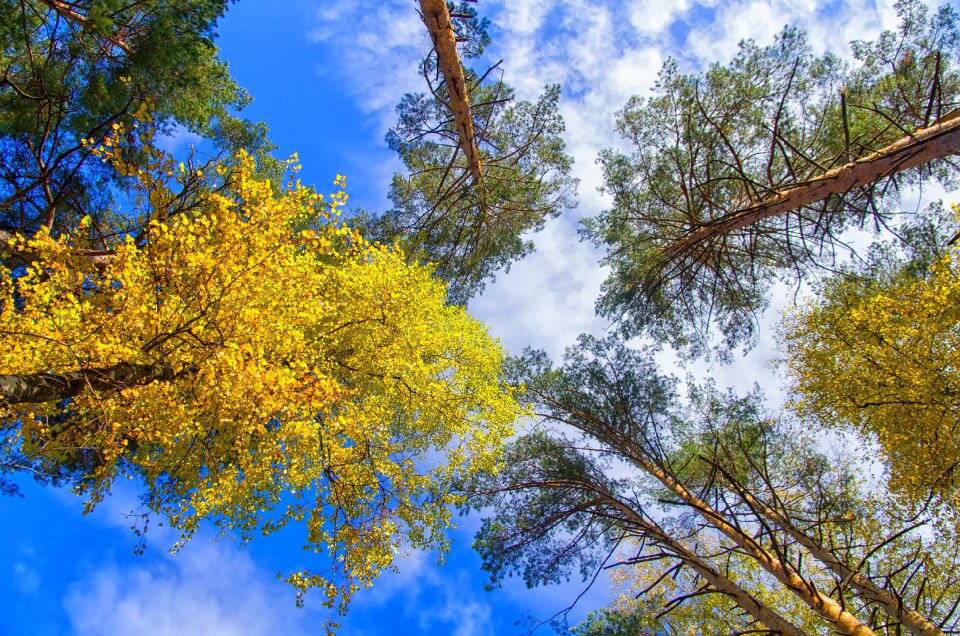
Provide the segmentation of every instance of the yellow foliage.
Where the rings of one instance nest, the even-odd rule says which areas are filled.
[[[16,431],[22,451],[38,464],[77,470],[76,489],[95,506],[121,475],[144,480],[151,510],[167,516],[187,540],[205,518],[246,538],[275,531],[291,521],[307,525],[307,547],[327,554],[322,574],[298,573],[288,578],[297,588],[322,587],[328,606],[343,609],[354,588],[368,586],[404,546],[442,548],[450,521],[451,482],[476,471],[495,470],[497,450],[520,410],[500,378],[503,351],[481,324],[445,301],[445,288],[423,267],[411,266],[397,249],[371,244],[337,220],[345,195],[334,194],[331,203],[295,182],[282,194],[254,176],[253,160],[243,156],[226,184],[207,182],[221,193],[204,196],[199,209],[168,218],[156,211],[156,202],[177,199],[160,172],[127,175],[144,185],[143,205],[151,208],[143,241],[137,245],[129,236],[115,244],[108,265],[99,267],[81,251],[83,228],[56,240],[43,233],[20,243],[39,258],[22,276],[0,271],[0,375],[104,369],[119,363],[170,366],[176,378],[110,391],[87,391],[69,401],[7,406],[5,429]],[[200,171],[180,171],[182,179],[208,179]],[[228,172],[219,166],[206,171],[215,178]]]
[[[922,502],[931,492],[960,510],[960,344],[960,251],[954,248],[934,264],[925,278],[900,275],[892,283],[869,286],[851,278],[827,286],[823,299],[787,315],[783,329],[787,366],[792,387],[797,396],[794,406],[804,416],[814,416],[830,426],[851,426],[876,437],[890,461],[891,488]]]

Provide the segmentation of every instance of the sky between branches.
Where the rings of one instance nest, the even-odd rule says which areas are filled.
[[[745,37],[767,45],[786,23],[805,29],[815,50],[848,56],[850,40],[872,38],[898,24],[891,0],[842,2],[734,0],[641,0],[480,0],[476,9],[493,22],[486,62],[503,60],[504,78],[523,99],[535,99],[546,83],[561,83],[568,152],[575,158],[574,174],[580,179],[579,207],[554,220],[535,239],[537,252],[504,274],[469,306],[514,353],[526,346],[542,348],[555,358],[583,332],[602,334],[607,325],[593,315],[593,305],[606,272],[597,266],[599,253],[576,237],[578,219],[596,214],[607,206],[595,157],[601,148],[619,145],[613,118],[631,95],[647,93],[666,57],[675,57],[684,71],[702,70],[713,61],[727,62]],[[67,493],[27,487],[25,499],[0,499],[0,539],[9,549],[0,567],[0,591],[7,607],[0,634],[303,634],[312,633],[319,622],[317,609],[295,610],[292,591],[272,578],[277,571],[290,571],[305,556],[281,535],[242,551],[230,540],[213,543],[203,534],[175,558],[165,552],[174,539],[157,527],[150,529],[148,554],[135,558],[127,514],[136,504],[135,489],[123,489],[92,516],[81,517],[79,502]],[[305,181],[330,192],[335,174],[346,174],[351,203],[373,210],[385,209],[390,174],[401,166],[382,139],[394,118],[394,105],[404,93],[426,90],[416,67],[430,43],[412,0],[287,0],[238,0],[221,23],[219,44],[234,76],[256,98],[245,114],[268,123],[280,157],[299,152]],[[358,594],[343,634],[452,634],[463,636],[517,633],[514,623],[526,613],[544,620],[571,601],[582,588],[579,583],[527,592],[518,580],[491,594],[483,591],[484,576],[469,545],[478,519],[462,519],[447,566],[436,568],[433,555],[414,554],[399,565],[402,573],[385,575],[372,590]],[[697,364],[692,371],[744,392],[756,381],[776,400],[779,382],[765,363],[773,354],[772,329],[766,329],[751,356],[728,368]],[[578,604],[580,617],[609,597],[603,581]],[[166,142],[171,150],[184,150],[193,139],[177,133]]]

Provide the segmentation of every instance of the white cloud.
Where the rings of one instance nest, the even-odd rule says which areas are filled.
[[[39,572],[33,567],[27,563],[22,561],[14,561],[11,566],[12,573],[11,575],[17,587],[23,594],[32,595],[39,591],[41,583],[41,578]]]
[[[437,567],[435,554],[422,551],[414,551],[395,564],[398,572],[385,572],[376,582],[373,588],[357,595],[355,599],[356,610],[371,609],[399,600],[404,621],[416,624],[420,630],[459,636],[492,636],[494,632],[492,621],[493,609],[484,599],[473,591],[475,586],[470,584],[467,572],[449,565]],[[347,625],[347,631],[353,634],[356,630],[352,625]]]
[[[580,242],[573,226],[561,219],[547,223],[545,230],[534,236],[538,251],[512,267],[509,274],[503,275],[469,306],[473,314],[486,322],[511,352],[518,353],[526,346],[544,349],[555,358],[583,332],[598,333],[606,324],[595,316],[593,306],[607,272],[596,264],[599,256],[590,244]]]
[[[429,49],[429,38],[415,8],[415,4],[409,0],[385,0],[374,3],[359,3],[348,0],[340,0],[333,2],[317,3],[314,23],[309,36],[323,50],[324,60],[335,60],[337,64],[319,69],[320,74],[331,77],[346,94],[352,97],[364,112],[376,118],[384,132],[393,122],[393,108],[402,95],[408,92],[421,92],[425,89],[422,78],[417,74],[417,66]]]
[[[198,134],[192,132],[185,127],[178,124],[172,128],[169,132],[158,136],[155,143],[157,148],[171,154],[176,155],[187,150],[192,146],[198,146],[204,139]]]
[[[762,45],[770,44],[775,36],[788,24],[806,31],[811,44],[817,52],[830,51],[842,57],[850,57],[849,42],[855,39],[874,39],[881,30],[895,28],[899,23],[890,0],[854,0],[841,4],[824,4],[816,0],[736,0],[718,5],[713,21],[695,25],[686,38],[687,50],[677,57],[687,57],[690,52],[701,69],[714,62],[725,63],[735,54],[740,41],[751,39]]]
[[[79,636],[109,634],[156,636],[188,634],[204,634],[208,636],[253,636],[283,633],[291,636],[307,633],[305,626],[315,616],[295,608],[292,590],[254,564],[249,555],[228,544],[196,540],[176,556],[151,561],[143,566],[123,567],[107,563],[90,572],[89,576],[72,584],[63,603],[75,634]]]
[[[496,23],[502,28],[506,28],[519,35],[532,35],[541,29],[545,23],[548,12],[556,3],[548,0],[526,0],[522,2],[504,2],[502,12]]]
[[[640,2],[632,3],[629,12],[630,22],[639,34],[651,37],[657,37],[662,35],[678,17],[682,16],[690,7],[690,0],[679,0],[672,2],[664,2],[660,0],[641,0]]]
[[[315,611],[296,609],[293,589],[255,563],[249,552],[230,540],[213,541],[207,532],[198,533],[179,553],[171,554],[166,550],[179,539],[179,533],[154,519],[149,525],[147,553],[133,560],[120,558],[111,553],[101,554],[84,576],[69,585],[62,603],[75,636],[113,634],[155,636],[198,634],[209,636],[270,635],[283,632],[286,636],[313,633],[308,627],[322,622]],[[139,499],[140,494],[134,482],[116,483],[111,494],[87,518],[87,522],[124,531],[124,549],[132,549],[136,538],[129,529],[142,509]],[[57,490],[58,496],[69,507],[79,510],[83,501],[65,490]]]

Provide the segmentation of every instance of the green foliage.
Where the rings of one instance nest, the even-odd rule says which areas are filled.
[[[0,182],[0,225],[30,233],[43,226],[59,231],[70,228],[83,216],[93,216],[92,234],[110,234],[110,209],[118,180],[110,164],[91,160],[91,145],[83,140],[102,141],[117,123],[131,131],[136,123],[150,121],[160,133],[172,133],[178,126],[211,139],[230,152],[244,148],[259,157],[271,148],[261,127],[239,119],[233,113],[249,102],[249,96],[235,84],[212,41],[215,24],[226,8],[227,0],[121,2],[117,0],[66,3],[59,0],[0,1],[0,67],[4,71],[0,89],[0,161],[4,167]],[[141,140],[134,136],[118,140],[132,158],[142,149]]]
[[[584,234],[610,250],[604,262],[613,268],[597,307],[601,314],[618,320],[626,334],[645,332],[692,355],[706,355],[713,345],[725,357],[738,345],[750,346],[771,285],[777,279],[796,281],[820,266],[834,266],[840,233],[850,227],[879,229],[887,224],[897,205],[898,188],[932,175],[952,184],[952,166],[947,162],[918,168],[806,207],[730,229],[711,229],[741,210],[854,159],[867,156],[960,105],[960,34],[953,9],[946,5],[931,17],[919,0],[905,0],[897,5],[902,24],[899,33],[884,33],[875,43],[855,43],[856,67],[852,72],[833,55],[815,56],[802,33],[787,27],[768,48],[746,41],[729,65],[715,65],[703,74],[683,75],[672,61],[666,64],[650,99],[632,98],[618,118],[619,131],[633,147],[629,154],[607,149],[601,156],[607,191],[615,197],[612,209],[585,223]],[[700,240],[691,246],[677,247],[695,235]],[[719,329],[723,341],[715,343],[712,329]]]
[[[473,4],[462,0],[458,3],[448,0],[447,4],[460,46],[459,51],[462,58],[467,59],[479,58],[491,41],[488,30],[490,22],[488,18],[480,18],[478,13]]]
[[[523,235],[541,229],[545,220],[572,206],[575,181],[569,174],[573,161],[564,153],[563,122],[558,112],[559,86],[549,86],[536,102],[516,101],[512,89],[501,82],[485,83],[475,75],[468,73],[471,107],[483,171],[481,180],[473,182],[464,156],[459,147],[454,121],[440,93],[406,95],[397,107],[398,123],[386,138],[391,148],[397,151],[409,174],[395,174],[389,195],[394,207],[376,220],[367,234],[385,241],[397,241],[418,258],[435,264],[437,275],[447,281],[452,300],[462,303],[482,290],[485,282],[533,249],[533,243]],[[423,70],[428,76],[431,71],[429,58]]]
[[[474,506],[491,512],[478,533],[476,545],[495,584],[510,574],[520,574],[528,585],[541,585],[579,575],[588,580],[603,567],[611,568],[622,593],[612,606],[594,616],[575,633],[612,634],[628,627],[643,633],[719,633],[752,628],[748,619],[730,609],[734,602],[701,579],[690,563],[665,537],[671,537],[808,634],[830,634],[836,629],[814,613],[792,588],[780,584],[760,562],[720,530],[719,518],[732,525],[773,558],[791,568],[876,630],[892,619],[799,542],[797,531],[823,546],[831,557],[858,569],[937,622],[955,625],[950,603],[960,585],[956,572],[957,548],[950,530],[917,516],[875,482],[861,459],[862,447],[842,441],[816,441],[805,424],[772,418],[765,410],[759,389],[744,397],[719,392],[709,384],[692,388],[686,403],[676,394],[676,381],[659,373],[650,351],[633,351],[614,338],[603,340],[585,337],[565,354],[563,367],[553,369],[543,354],[530,352],[513,363],[513,377],[524,379],[527,395],[542,422],[510,445],[502,472],[474,481]],[[695,493],[701,504],[682,499],[683,489]],[[755,503],[762,502],[786,521],[771,517]]]

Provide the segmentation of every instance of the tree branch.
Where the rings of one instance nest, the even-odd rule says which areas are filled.
[[[960,108],[946,115],[933,125],[905,137],[872,154],[785,189],[754,204],[692,229],[684,236],[661,251],[670,259],[680,257],[703,242],[731,233],[762,221],[824,200],[830,196],[844,194],[856,188],[872,184],[899,172],[960,152]]]
[[[92,391],[107,391],[148,385],[155,381],[169,381],[175,379],[178,375],[168,363],[140,364],[122,362],[109,367],[57,374],[53,373],[43,373],[8,375],[0,375],[0,400],[9,404],[53,402],[76,397],[88,389]]]
[[[456,46],[456,37],[445,0],[419,0],[423,19],[431,38],[450,98],[450,106],[454,116],[461,148],[465,154],[471,175],[475,181],[481,180],[482,170],[479,153],[476,141],[465,76]]]

